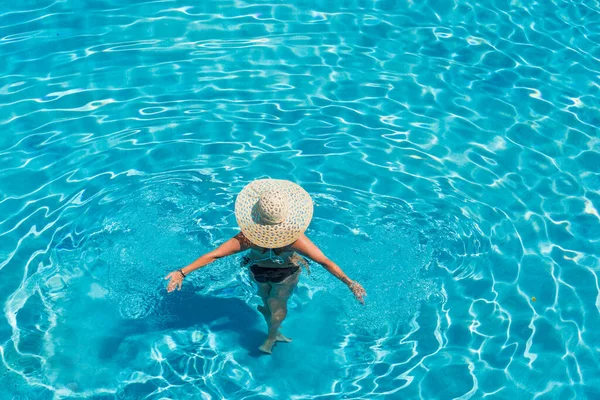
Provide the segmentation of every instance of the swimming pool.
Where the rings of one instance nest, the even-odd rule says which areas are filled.
[[[0,398],[5,399],[175,399],[440,398],[540,399],[595,398],[600,397],[599,336],[600,170],[599,111],[600,4],[596,1],[339,1],[268,2],[248,1],[179,2],[175,1],[41,1],[8,3],[0,15],[0,127],[0,299]],[[347,289],[319,267],[302,277],[283,328],[294,343],[276,346],[273,356],[259,356],[257,349],[265,333],[253,288],[237,258],[219,261],[187,279],[181,292],[166,294],[164,276],[236,233],[233,203],[239,190],[251,180],[266,177],[294,180],[303,186],[315,200],[315,217],[307,234],[352,277],[363,283],[369,294],[366,307],[356,303]]]

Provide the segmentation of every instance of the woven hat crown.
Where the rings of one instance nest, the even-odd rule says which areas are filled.
[[[268,179],[260,179],[247,184],[236,198],[235,209],[236,220],[244,236],[254,245],[265,248],[280,248],[293,243],[304,233],[310,223],[313,213],[313,203],[309,194],[297,184],[286,180]]]
[[[269,190],[262,193],[256,205],[256,211],[258,222],[270,225],[279,224],[285,221],[289,210],[289,205],[287,199],[281,191],[275,190]]]

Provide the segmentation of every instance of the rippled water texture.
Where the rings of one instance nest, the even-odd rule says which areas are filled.
[[[393,398],[600,399],[600,263],[600,144],[597,127],[600,122],[600,6],[598,1],[305,1],[297,6],[243,1],[4,1],[0,16],[0,271],[0,399],[186,399]],[[243,185],[261,176],[293,180],[304,186],[315,198],[315,217],[307,234],[370,293],[362,308],[343,285],[314,264],[293,297],[284,330],[295,342],[277,346],[272,357],[259,356],[256,349],[266,333],[253,289],[237,258],[222,260],[187,279],[182,291],[167,295],[163,278],[169,270],[182,266],[237,232],[232,204]]]

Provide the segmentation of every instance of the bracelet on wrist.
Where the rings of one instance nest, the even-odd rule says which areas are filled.
[[[186,275],[181,268],[179,269],[178,270],[178,271],[182,276],[184,279],[186,276]]]

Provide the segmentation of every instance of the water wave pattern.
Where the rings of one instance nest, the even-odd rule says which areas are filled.
[[[263,399],[376,399],[380,398],[535,399],[600,398],[600,262],[600,99],[600,3],[596,0],[507,1],[365,0],[283,2],[279,1],[38,1],[5,2],[0,15],[0,327],[0,398],[5,399]],[[344,286],[314,264],[291,299],[284,330],[295,342],[277,346],[272,357],[259,357],[256,349],[265,335],[252,284],[236,258],[222,260],[187,279],[182,291],[167,295],[163,277],[236,233],[233,200],[244,184],[261,177],[289,179],[303,185],[315,199],[315,216],[307,234],[369,292],[366,307],[359,306]]]

